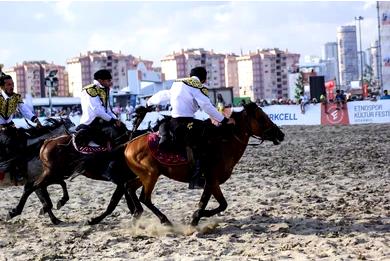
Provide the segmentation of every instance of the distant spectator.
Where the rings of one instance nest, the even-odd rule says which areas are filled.
[[[326,96],[327,95],[323,93],[322,95],[321,93],[320,100],[321,104],[324,106],[324,110],[327,115],[328,113],[328,101]]]
[[[305,95],[303,91],[302,93],[301,91],[299,101],[302,114],[306,113],[305,112],[305,106],[308,104],[309,100],[307,96],[308,95]]]
[[[341,94],[340,90],[336,90],[336,94],[335,101],[336,99],[337,108],[335,109],[339,110],[344,108],[345,100],[345,96],[343,95],[343,91]]]
[[[217,110],[222,113],[224,110],[225,106],[225,102],[221,93],[220,92],[217,96]]]
[[[390,99],[390,95],[388,94],[388,90],[384,90],[384,94],[383,97],[382,95],[380,99],[382,100],[386,99]]]
[[[134,111],[134,107],[129,103],[128,102],[125,108],[126,117],[126,121],[130,121],[131,120],[131,116]]]

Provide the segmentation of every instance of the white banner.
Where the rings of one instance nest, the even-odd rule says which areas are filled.
[[[377,101],[361,101],[349,102],[347,103],[348,109],[349,123],[352,124],[376,123],[390,123],[390,100],[379,100]]]
[[[267,113],[270,118],[275,124],[280,125],[321,125],[320,111],[321,112],[321,104],[309,104],[305,106],[305,112],[304,114],[301,112],[300,105],[274,105],[262,107],[263,111]]]

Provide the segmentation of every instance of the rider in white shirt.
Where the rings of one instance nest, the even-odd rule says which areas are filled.
[[[119,136],[123,134],[124,125],[123,124],[112,111],[109,102],[109,92],[112,85],[112,77],[110,72],[105,69],[97,71],[94,75],[94,80],[92,84],[83,87],[81,94],[81,99],[82,115],[80,119],[80,124],[76,129],[78,132],[76,138],[76,143],[85,148],[86,145],[93,146],[105,146],[105,141],[109,138],[113,145],[119,145],[114,143],[115,139]],[[111,172],[114,162],[110,162],[108,169],[103,173],[103,177],[112,180]]]
[[[190,78],[179,79],[174,82],[170,90],[161,91],[153,96],[148,100],[148,105],[157,105],[168,100],[169,100],[172,108],[171,114],[172,118],[170,122],[170,128],[174,134],[176,143],[182,145],[186,145],[192,148],[195,166],[195,170],[190,182],[189,189],[198,188],[203,188],[204,180],[201,179],[201,169],[202,165],[198,146],[201,142],[201,131],[202,121],[194,119],[195,113],[200,108],[205,112],[213,119],[222,124],[235,124],[234,119],[225,117],[212,104],[208,96],[208,90],[204,85],[207,78],[207,70],[203,67],[194,67],[190,73]],[[160,128],[160,133],[162,129]]]

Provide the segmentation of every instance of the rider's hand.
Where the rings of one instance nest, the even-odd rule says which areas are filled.
[[[222,120],[221,124],[223,125],[227,124],[231,125],[229,124],[235,125],[235,121],[234,118],[226,118],[226,117]]]
[[[116,128],[117,126],[117,128],[121,127],[122,123],[120,120],[116,120],[114,124]]]
[[[36,128],[40,129],[41,128],[43,127],[40,121],[38,120],[36,123]]]

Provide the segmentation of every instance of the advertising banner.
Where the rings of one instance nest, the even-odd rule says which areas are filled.
[[[274,123],[278,125],[321,125],[320,115],[321,105],[319,104],[309,104],[305,106],[305,112],[304,114],[301,112],[300,105],[275,105],[263,107],[262,108],[267,114]]]
[[[328,103],[325,108],[325,105],[321,105],[321,124],[324,125],[347,125],[351,122],[349,122],[348,108],[346,104],[339,108],[338,109],[337,104],[332,103]]]
[[[348,113],[350,124],[378,123],[390,123],[390,100],[379,100],[377,101],[361,101],[349,102],[347,103],[348,109]]]

